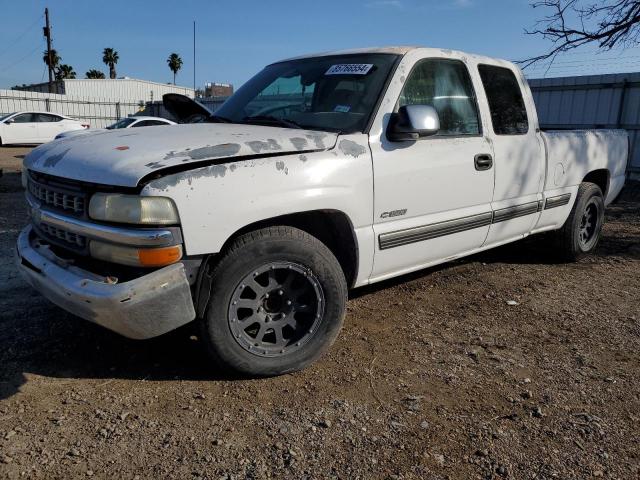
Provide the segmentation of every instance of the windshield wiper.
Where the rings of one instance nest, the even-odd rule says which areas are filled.
[[[274,124],[289,128],[303,129],[303,127],[295,121],[283,119],[268,115],[257,115],[255,116],[250,116],[246,117],[241,121],[244,123],[270,124]]]

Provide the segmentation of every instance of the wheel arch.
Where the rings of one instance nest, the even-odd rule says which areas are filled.
[[[348,215],[342,211],[330,209],[297,212],[269,218],[251,223],[237,230],[227,238],[218,253],[206,256],[201,265],[196,285],[196,295],[195,302],[197,315],[201,317],[207,304],[209,295],[207,291],[210,287],[205,278],[206,272],[210,271],[215,264],[217,258],[226,251],[235,240],[242,235],[255,230],[276,226],[286,226],[298,228],[315,237],[329,248],[336,258],[342,269],[348,286],[353,287],[357,277],[359,265],[359,247],[354,227]]]
[[[593,183],[600,187],[604,198],[606,198],[609,190],[610,178],[611,175],[608,169],[598,169],[590,172],[585,176],[582,182],[588,182]]]

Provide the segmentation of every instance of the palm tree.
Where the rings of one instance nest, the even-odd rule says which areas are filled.
[[[173,53],[167,58],[167,63],[170,69],[173,73],[173,82],[175,86],[175,80],[177,72],[182,68],[183,62],[179,55],[177,53]]]
[[[116,79],[116,73],[115,66],[118,62],[119,58],[118,52],[111,48],[105,48],[103,51],[103,61],[109,68],[109,74],[111,79]]]
[[[87,71],[85,75],[87,79],[105,79],[105,75],[102,71],[95,69],[89,69],[91,70]]]
[[[74,71],[72,66],[65,64],[63,64],[58,67],[58,69],[56,73],[56,79],[60,80],[61,79],[75,79],[76,77],[76,72]]]
[[[45,50],[43,53],[43,60],[45,64],[49,66],[53,69],[55,70],[58,66],[61,61],[61,58],[55,49],[51,49],[51,65],[49,65],[49,50]]]

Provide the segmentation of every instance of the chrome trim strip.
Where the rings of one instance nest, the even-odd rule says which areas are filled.
[[[542,210],[542,201],[535,201],[528,203],[505,208],[494,211],[493,219],[492,223],[497,223],[533,214]]]
[[[380,250],[386,249],[440,237],[490,225],[492,220],[492,211],[480,214],[471,216],[408,229],[385,233],[379,235],[379,246]]]
[[[568,204],[571,198],[571,193],[567,193],[562,195],[547,198],[545,204],[545,210],[563,206]]]
[[[31,196],[27,194],[27,199],[32,211],[32,221],[37,225],[43,223],[94,239],[125,245],[149,247],[168,246],[181,243],[179,228],[171,228],[153,229],[116,227],[92,223],[58,214],[41,208],[40,204],[36,203]]]

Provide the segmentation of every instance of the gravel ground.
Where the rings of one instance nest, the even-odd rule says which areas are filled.
[[[575,264],[554,264],[543,238],[532,239],[352,293],[343,333],[326,357],[306,371],[273,379],[248,380],[225,377],[209,364],[192,329],[186,328],[147,342],[129,341],[56,308],[27,287],[12,264],[13,244],[26,218],[18,171],[25,149],[0,148],[0,206],[0,410],[0,478],[284,478],[359,478],[428,479],[491,478],[533,479],[640,478],[640,184],[630,184],[619,202],[609,208],[602,246],[596,255]]]

